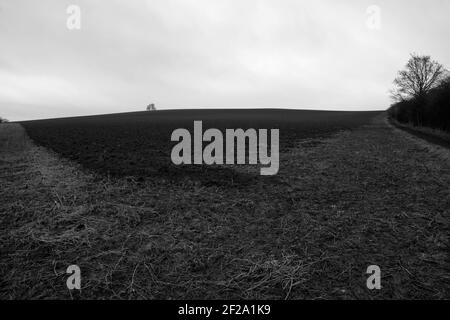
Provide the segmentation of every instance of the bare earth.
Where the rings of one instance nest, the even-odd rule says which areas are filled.
[[[280,156],[283,167],[273,184],[259,182],[251,186],[222,189],[216,186],[207,187],[186,179],[175,184],[164,179],[137,181],[132,178],[109,179],[87,171],[32,143],[18,124],[0,124],[0,298],[112,298],[116,299],[157,298],[216,298],[327,299],[331,298],[358,299],[450,298],[450,265],[449,261],[450,219],[450,162],[449,151],[427,143],[387,124],[383,117],[378,117],[372,124],[319,141],[302,141],[298,147]],[[73,263],[79,265],[82,273],[82,291],[72,292],[66,288],[66,268]],[[368,290],[366,268],[374,264],[381,268],[382,290]]]

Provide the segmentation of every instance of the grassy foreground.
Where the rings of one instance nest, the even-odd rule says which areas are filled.
[[[176,180],[155,176],[150,179],[127,177],[108,177],[83,168],[31,143],[21,126],[16,124],[0,125],[0,244],[0,298],[110,298],[114,299],[197,298],[327,299],[384,298],[450,298],[449,234],[450,214],[450,165],[402,132],[389,126],[381,116],[368,125],[328,137],[299,139],[294,148],[287,149],[279,156],[284,169],[273,180],[256,179],[247,184],[207,185],[187,177]],[[82,291],[71,293],[66,287],[66,267],[78,263],[82,273]],[[372,264],[380,265],[382,273],[382,290],[369,291],[366,287],[366,267]],[[252,175],[251,170],[244,167],[237,169]]]

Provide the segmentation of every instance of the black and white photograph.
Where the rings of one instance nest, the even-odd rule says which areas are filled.
[[[450,300],[450,0],[244,0],[0,0],[0,300],[61,300],[79,304],[86,300],[147,300],[149,313],[153,304],[164,303],[164,315],[190,319],[245,317],[269,319],[286,306],[300,306],[302,302],[316,300]]]

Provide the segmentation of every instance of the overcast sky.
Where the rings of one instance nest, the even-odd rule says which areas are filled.
[[[398,69],[402,68],[411,52],[430,55],[450,69],[450,0],[389,0],[385,1],[287,0],[100,0],[0,0],[0,116],[16,120],[144,110],[147,104],[153,102],[158,109],[196,107],[251,108],[255,107],[357,110],[386,109],[390,103],[388,92]],[[78,5],[81,11],[81,30],[67,28],[67,19],[73,16],[66,11],[70,5]],[[375,10],[367,8],[375,4],[380,10],[379,21]]]

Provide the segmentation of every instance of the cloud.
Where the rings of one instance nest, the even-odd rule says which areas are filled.
[[[420,1],[334,1],[204,0],[108,0],[18,0],[12,1],[0,0],[0,39],[2,43],[0,54],[0,114],[13,120],[139,110],[143,110],[148,103],[155,102],[159,108],[192,107],[283,107],[339,109],[377,109],[389,107],[387,92],[398,69],[402,67],[411,51],[426,53],[450,66],[450,46],[447,41],[450,30],[445,8],[450,1],[438,0],[427,3]],[[374,4],[381,8],[381,30],[371,30],[366,27],[366,8]],[[73,3],[81,8],[81,30],[66,29],[67,7]]]

